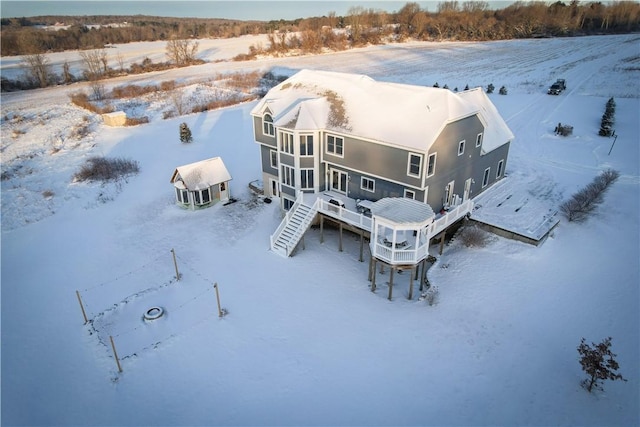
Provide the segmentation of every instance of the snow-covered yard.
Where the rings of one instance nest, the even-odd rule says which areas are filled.
[[[378,80],[454,87],[496,85],[492,99],[516,136],[507,166],[509,200],[486,214],[507,225],[523,226],[550,211],[608,167],[621,172],[596,214],[581,225],[562,221],[540,248],[496,237],[485,248],[466,248],[454,239],[427,274],[440,293],[436,306],[416,298],[407,301],[408,280],[394,280],[394,301],[387,301],[386,276],[379,275],[376,294],[368,290],[368,262],[359,262],[359,239],[347,237],[343,253],[338,251],[337,231],[326,230],[323,245],[315,228],[308,231],[303,249],[287,260],[268,251],[269,237],[282,218],[276,203],[266,204],[248,190],[248,183],[260,177],[260,159],[249,116],[253,103],[165,120],[154,114],[149,124],[125,128],[105,127],[97,117],[70,104],[68,93],[84,88],[83,84],[22,93],[2,94],[2,424],[9,425],[634,425],[640,424],[640,265],[640,122],[640,59],[637,34],[616,36],[472,43],[412,43],[378,46],[326,55],[213,63],[171,71],[120,78],[107,85],[182,79],[195,82],[223,72],[260,70],[288,74],[305,67],[368,74]],[[222,157],[233,178],[230,192],[239,202],[194,212],[177,208],[169,179],[176,166],[215,156]],[[582,376],[576,349],[582,337],[595,342],[611,335],[625,381],[605,383],[605,391],[590,394],[580,387]],[[118,184],[72,184],[72,176],[89,156],[131,157],[140,163],[141,173]],[[616,98],[616,141],[596,135],[608,98]],[[546,96],[546,87],[559,77],[567,78],[568,90],[560,96]],[[181,145],[177,129],[183,120],[193,130],[194,143]],[[144,322],[143,312],[158,305],[167,311],[160,319]],[[575,132],[568,138],[553,134],[557,122],[572,124]],[[75,291],[80,293],[91,323],[85,326]],[[115,343],[123,370],[119,374],[108,337]],[[214,283],[227,315],[219,319]],[[246,52],[247,42],[228,41],[240,53]],[[171,249],[175,251],[181,279],[177,282]],[[502,84],[509,90],[505,97],[496,93]]]

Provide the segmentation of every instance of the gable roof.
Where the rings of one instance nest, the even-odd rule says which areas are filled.
[[[173,174],[170,182],[174,184],[176,188],[185,189],[192,191],[202,190],[217,184],[228,181],[232,179],[221,158],[216,157],[177,167]]]
[[[481,89],[476,89],[484,96],[465,96],[445,89],[376,81],[365,75],[309,70],[302,70],[270,90],[252,111],[252,115],[261,116],[267,108],[272,114],[275,126],[299,131],[324,129],[425,152],[435,141],[444,126],[448,123],[477,114],[484,116],[485,126],[496,121],[495,132],[485,136],[488,152],[511,140],[513,136],[493,105]]]

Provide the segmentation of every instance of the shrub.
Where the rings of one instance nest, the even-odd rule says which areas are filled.
[[[610,169],[603,172],[599,175],[590,183],[585,187],[576,193],[568,200],[564,202],[560,205],[560,210],[569,221],[581,222],[585,220],[591,212],[593,212],[597,206],[603,202],[604,193],[619,177],[619,172]]]
[[[495,88],[493,84],[491,83],[490,83],[487,88],[486,93],[490,93],[489,94],[493,93],[493,92]]]
[[[505,86],[501,86],[501,88],[499,90],[499,94],[502,95],[507,95],[507,90]]]
[[[96,156],[88,159],[85,165],[82,166],[79,172],[74,175],[74,181],[109,181],[114,180],[139,173],[139,165],[137,161],[121,158],[115,158],[111,159]]]
[[[125,126],[133,126],[141,124],[149,123],[149,119],[146,115],[142,117],[127,117],[125,122]]]
[[[97,114],[103,114],[113,112],[113,107],[107,105],[102,107],[98,105],[93,103],[89,100],[89,96],[83,92],[77,92],[70,95],[71,102],[75,105]]]
[[[593,347],[587,344],[583,337],[577,349],[580,355],[580,363],[584,372],[588,375],[588,378],[582,381],[582,385],[590,392],[595,388],[602,390],[602,386],[601,382],[604,380],[619,380],[628,381],[616,372],[619,368],[619,364],[615,359],[616,355],[611,350],[611,337],[608,337],[598,344],[592,343]]]
[[[187,124],[183,122],[183,123],[180,124],[179,131],[180,141],[183,143],[189,143],[193,140],[191,131]]]
[[[490,235],[486,232],[478,227],[474,225],[465,225],[458,233],[458,237],[463,244],[467,247],[484,247],[489,243],[490,239]]]
[[[439,295],[439,290],[437,286],[430,286],[422,295],[426,300],[430,306],[437,304]]]

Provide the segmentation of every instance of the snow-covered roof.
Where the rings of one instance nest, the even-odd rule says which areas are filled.
[[[223,182],[226,182],[232,179],[221,158],[216,157],[177,167],[172,176],[171,181],[177,188],[186,189],[192,191],[201,190]]]
[[[490,100],[482,88],[477,88],[461,92],[458,95],[467,101],[476,105],[479,109],[479,115],[485,127],[482,144],[482,154],[485,154],[514,139],[514,135],[509,128],[494,105]]]
[[[380,217],[392,222],[399,224],[423,224],[429,222],[435,217],[435,215],[430,205],[413,199],[397,197],[395,198],[384,198],[374,202],[371,208],[372,215],[376,217]]]
[[[326,129],[416,150],[427,151],[446,124],[476,114],[483,115],[483,123],[495,131],[485,135],[488,151],[511,140],[513,136],[493,105],[480,88],[469,92],[479,92],[484,96],[466,95],[445,89],[376,81],[364,75],[312,70],[302,70],[270,90],[252,111],[252,115],[261,115],[268,110],[272,114],[275,126],[298,130]]]

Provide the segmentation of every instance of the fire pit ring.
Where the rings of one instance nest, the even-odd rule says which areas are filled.
[[[155,306],[157,307],[152,307],[147,310],[144,314],[143,316],[144,320],[155,320],[163,316],[164,314],[164,309],[161,307],[159,307]]]

